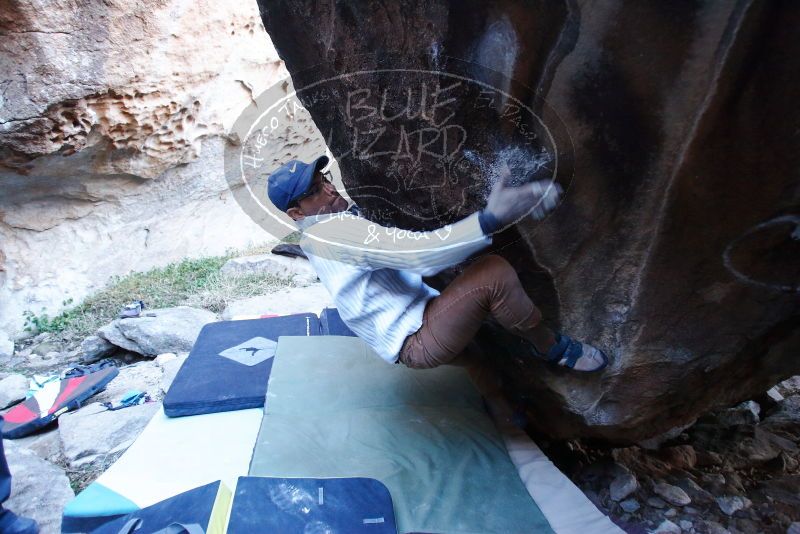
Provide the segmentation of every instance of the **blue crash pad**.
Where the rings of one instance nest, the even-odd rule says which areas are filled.
[[[349,336],[356,337],[356,334],[351,331],[341,318],[336,308],[326,308],[320,313],[321,335],[328,335]]]
[[[132,531],[136,534],[147,534],[159,531],[173,523],[188,524],[196,524],[207,534],[222,534],[230,505],[231,495],[230,491],[220,480],[180,494],[153,505],[108,522],[90,532],[94,534],[119,534],[125,525],[136,519],[137,527]]]
[[[163,402],[164,411],[169,418],[259,407],[264,405],[266,390],[278,337],[287,335],[300,336],[319,335],[320,329],[319,321],[316,315],[308,313],[262,319],[218,322],[206,325],[201,331],[187,359],[178,372]]]
[[[397,534],[391,497],[387,488],[379,481],[368,478],[334,478],[328,479],[239,477],[227,530],[227,534],[277,534],[311,532],[330,532],[384,534]]]

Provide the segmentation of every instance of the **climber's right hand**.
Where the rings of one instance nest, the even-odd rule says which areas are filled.
[[[484,211],[490,219],[494,219],[500,227],[498,230],[516,222],[529,213],[535,220],[540,220],[556,206],[563,191],[560,185],[551,180],[543,180],[527,183],[516,187],[505,185],[505,180],[501,178],[496,182],[491,191]]]

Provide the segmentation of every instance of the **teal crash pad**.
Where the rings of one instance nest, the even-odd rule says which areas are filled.
[[[322,336],[318,337],[280,337],[267,392],[265,413],[250,467],[250,476],[321,478],[346,477],[375,478],[390,490],[399,532],[454,533],[549,533],[552,529],[522,483],[499,435],[465,369],[449,366],[428,370],[411,370],[402,365],[388,365],[357,337]]]

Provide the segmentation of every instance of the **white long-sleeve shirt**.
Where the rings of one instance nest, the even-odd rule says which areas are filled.
[[[345,324],[389,363],[396,363],[405,338],[420,328],[426,303],[440,293],[422,281],[422,276],[431,276],[446,268],[459,263],[491,243],[491,238],[482,233],[477,212],[458,222],[430,232],[412,232],[392,227],[384,227],[359,216],[356,207],[344,212],[306,217],[296,222],[303,234],[300,244],[323,284],[330,293]]]

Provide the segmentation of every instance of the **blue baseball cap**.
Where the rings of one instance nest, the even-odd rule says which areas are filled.
[[[329,160],[328,156],[321,156],[309,164],[303,162],[299,160],[291,160],[272,173],[268,179],[267,194],[271,202],[279,209],[285,212],[293,200],[302,195],[309,189],[316,171],[326,166]]]

